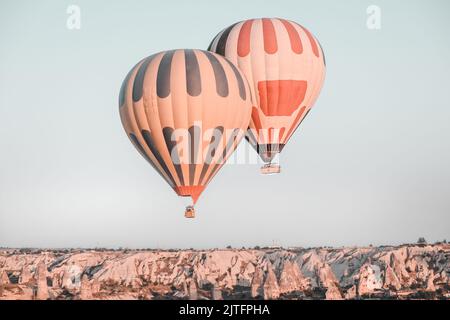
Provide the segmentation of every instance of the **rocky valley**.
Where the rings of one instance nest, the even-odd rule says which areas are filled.
[[[79,300],[106,299],[322,299],[450,299],[450,245],[445,243],[431,245],[419,244],[396,246],[340,248],[269,248],[237,249],[185,250],[114,250],[98,249],[92,250],[78,249],[56,250],[28,249],[0,249],[0,300],[34,299],[38,300],[55,299],[75,299]]]

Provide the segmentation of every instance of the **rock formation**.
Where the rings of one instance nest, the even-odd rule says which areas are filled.
[[[33,278],[30,271],[29,266],[24,266],[21,273],[19,283],[22,284],[26,284],[30,282]]]
[[[64,250],[0,250],[0,299],[31,299],[34,295],[34,299],[252,299],[334,299],[395,298],[399,299],[420,298],[450,299],[450,244],[443,243],[432,245],[406,245],[395,247],[341,248],[290,249],[220,250],[173,250],[167,251],[155,250],[139,251],[101,250]]]
[[[6,281],[7,276],[5,272],[2,269],[0,272],[0,299],[3,295],[4,290],[4,286],[8,283],[9,283],[9,277]],[[5,277],[6,275],[6,279]]]
[[[378,290],[381,290],[383,285],[380,268],[378,265],[365,264],[361,268],[359,274],[358,293],[362,296],[371,294]]]
[[[36,294],[35,298],[38,300],[45,300],[49,299],[48,285],[47,282],[47,268],[44,261],[41,260],[38,264],[36,274],[37,274],[36,278],[37,284]]]
[[[317,267],[316,273],[321,283],[322,287],[326,289],[325,298],[329,300],[336,300],[343,299],[339,289],[339,284],[337,279],[331,268],[328,263],[324,262],[322,265]]]
[[[216,285],[218,284],[214,284],[212,291],[212,299],[215,300],[223,300],[221,289],[221,288]]]
[[[397,275],[392,268],[388,265],[387,264],[385,271],[385,278],[383,287],[387,290],[393,290],[395,291],[400,290],[401,286],[402,288],[401,282],[398,277]]]
[[[196,283],[192,278],[189,285],[189,299],[192,300],[197,300],[198,298],[198,294],[197,285]]]
[[[80,299],[83,300],[90,300],[94,297],[93,296],[92,288],[87,275],[85,273],[82,277],[81,281],[80,292]]]
[[[94,278],[93,280],[92,278],[91,288],[92,296],[94,296],[100,293],[101,285],[98,279]]]
[[[264,291],[263,287],[264,275],[264,271],[263,271],[261,266],[257,266],[253,275],[251,285],[251,296],[252,298],[263,297],[264,295],[263,291]]]
[[[279,288],[277,279],[275,274],[272,268],[272,266],[269,266],[267,272],[263,287],[264,289],[264,299],[267,300],[271,299],[270,300],[279,298],[280,294],[280,290]]]
[[[3,270],[3,271],[0,272],[0,284],[4,285],[4,286],[8,284],[10,284],[10,280],[7,274],[7,272]]]
[[[348,289],[345,294],[345,299],[352,300],[350,299],[355,299],[357,296],[357,289],[356,285],[354,285]]]
[[[280,294],[284,294],[296,291],[301,292],[308,288],[308,284],[307,280],[302,273],[297,263],[288,260],[284,262],[280,277],[279,284]]]

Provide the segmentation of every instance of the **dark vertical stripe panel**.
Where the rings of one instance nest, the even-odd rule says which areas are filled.
[[[199,64],[196,56],[194,50],[188,48],[185,52],[186,77],[186,86],[188,94],[192,96],[197,96],[201,94],[202,87],[201,86],[201,77]]]
[[[219,39],[215,50],[214,51],[219,54],[223,56],[225,56],[226,46],[229,34],[233,28],[237,23],[235,23],[224,30]]]
[[[145,76],[145,74],[149,65],[152,61],[156,55],[152,55],[145,59],[144,60],[139,69],[134,80],[133,87],[133,91],[132,95],[133,97],[133,101],[136,102],[140,100],[142,98],[143,94],[143,84]]]
[[[238,85],[240,97],[244,100],[246,99],[246,91],[244,82],[242,77],[239,71],[233,63],[231,63],[227,58],[226,60],[228,64],[229,64],[233,71],[235,75]]]
[[[152,153],[158,162],[161,167],[169,178],[171,179],[171,183],[172,183],[174,187],[176,185],[175,181],[172,176],[172,175],[165,162],[157,148],[154,142],[150,132],[147,130],[142,130],[141,133],[144,139],[144,140]]]
[[[218,170],[219,169],[225,164],[225,160],[227,155],[230,151],[234,143],[235,143],[240,130],[241,129],[235,129],[232,135],[229,139],[225,148],[222,153],[222,157],[220,162],[216,163],[208,179],[209,182],[213,177],[214,177]]]
[[[257,131],[257,129],[248,128],[246,132],[245,139],[252,145],[256,145],[257,143],[257,139],[254,133],[254,131]]]
[[[132,133],[129,134],[130,139],[135,147],[138,149],[141,154],[151,165],[158,173],[171,187],[172,187],[176,186],[173,180],[169,179],[160,172],[159,168],[158,168],[147,154],[142,146],[139,142],[136,136]],[[169,173],[168,175],[170,177],[171,177]]]
[[[212,40],[207,48],[207,51],[212,51],[212,47],[215,40],[220,33],[217,35],[215,35],[217,36],[212,39],[214,40]]]
[[[128,84],[129,81],[133,72],[137,66],[138,65],[142,62],[142,60],[137,64],[130,70],[126,76],[126,77],[122,83],[119,96],[119,107],[121,107],[125,104],[126,96],[126,92]]]
[[[163,135],[170,155],[176,171],[179,179],[180,183],[181,186],[185,186],[185,183],[179,157],[178,158],[177,146],[176,141],[172,140],[174,129],[170,127],[164,127],[163,130]]]
[[[206,51],[202,51],[206,56],[211,64],[212,67],[214,72],[216,85],[216,90],[218,95],[222,97],[227,97],[229,93],[228,83],[226,75],[223,67],[219,60],[211,53]]]
[[[171,90],[170,85],[171,71],[171,67],[173,56],[176,50],[166,51],[160,63],[158,68],[157,79],[157,93],[158,97],[162,98],[166,98],[170,94]]]
[[[223,127],[216,127],[210,141],[207,156],[204,163],[200,176],[199,181],[199,185],[202,185],[205,177],[205,175],[211,163],[213,158],[214,158],[217,147],[221,141],[224,129]]]
[[[188,129],[189,135],[189,148],[190,154],[189,175],[189,183],[190,185],[194,185],[194,181],[197,157],[198,155],[199,146],[201,142],[200,139],[201,131],[199,127],[197,126],[192,126]]]
[[[144,149],[138,140],[136,136],[132,133],[129,134],[130,139],[135,147],[136,147],[145,159],[153,165],[153,163],[146,153]]]

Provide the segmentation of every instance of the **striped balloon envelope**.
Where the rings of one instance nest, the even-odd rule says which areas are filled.
[[[308,30],[297,23],[283,19],[273,18],[261,18],[248,20],[236,23],[221,31],[213,40],[208,49],[224,56],[237,65],[244,74],[252,86],[254,104],[250,126],[246,138],[259,154],[264,161],[270,163],[276,154],[280,152],[312,107],[320,92],[325,76],[325,58],[320,44]]]
[[[206,51],[189,49],[159,52],[142,60],[128,73],[122,85],[119,98],[119,107],[122,124],[130,140],[141,154],[173,189],[180,196],[190,196],[195,204],[204,189],[235,149],[244,136],[251,117],[251,96],[248,83],[241,72],[230,62],[222,56]]]

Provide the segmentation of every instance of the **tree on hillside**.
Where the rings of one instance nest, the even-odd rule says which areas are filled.
[[[426,244],[427,242],[424,237],[420,237],[417,242],[419,244]]]

